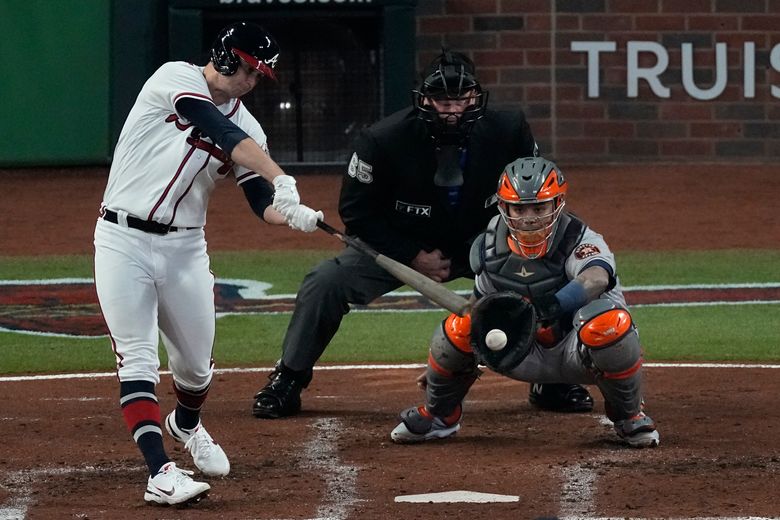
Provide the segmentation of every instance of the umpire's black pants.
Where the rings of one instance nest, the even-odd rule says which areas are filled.
[[[385,294],[402,286],[404,284],[376,264],[374,260],[350,247],[346,247],[343,252],[334,258],[321,262],[305,277],[297,294],[294,311],[283,342],[283,364],[294,370],[310,370],[322,354],[340,326],[343,316],[349,312],[349,304],[365,305]]]

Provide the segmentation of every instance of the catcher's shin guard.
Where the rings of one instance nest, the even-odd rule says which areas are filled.
[[[459,406],[479,374],[476,361],[469,345],[468,318],[459,318],[454,314],[449,317],[438,327],[431,340],[428,364],[426,371],[426,408],[433,415],[439,417],[446,417],[451,415]]]
[[[628,311],[610,300],[598,299],[581,308],[575,316],[574,323],[586,362],[598,373],[597,384],[604,396],[608,415],[612,420],[625,419],[639,413],[641,406],[641,376],[642,352],[636,328]]]

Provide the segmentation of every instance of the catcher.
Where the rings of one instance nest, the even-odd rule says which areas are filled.
[[[564,211],[568,182],[555,164],[540,157],[526,157],[509,163],[500,177],[496,197],[500,214],[493,218],[471,248],[471,267],[476,272],[472,314],[462,317],[452,314],[446,318],[431,340],[428,367],[418,381],[426,391],[426,404],[402,411],[401,422],[390,434],[396,443],[414,443],[452,436],[461,428],[462,401],[480,373],[479,363],[510,378],[535,383],[596,384],[604,397],[606,413],[619,437],[632,448],[658,447],[659,435],[653,420],[644,413],[641,384],[642,351],[637,332],[625,302],[617,275],[614,257],[602,237],[574,215]]]

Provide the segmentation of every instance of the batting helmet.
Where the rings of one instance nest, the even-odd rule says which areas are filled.
[[[222,29],[216,38],[210,52],[210,58],[216,70],[223,75],[230,76],[236,72],[241,59],[265,76],[275,80],[274,68],[278,59],[280,51],[279,47],[272,35],[259,25],[246,22],[237,22]]]
[[[528,157],[518,159],[507,165],[499,179],[497,194],[499,211],[510,232],[512,249],[517,253],[528,258],[537,258],[545,255],[554,237],[560,215],[565,205],[565,198],[568,188],[568,184],[559,168],[552,162],[540,157]]]
[[[422,81],[418,89],[412,91],[414,105],[418,112],[418,116],[428,123],[433,137],[437,144],[455,144],[462,145],[475,122],[483,116],[487,106],[488,92],[483,90],[475,75],[475,66],[467,56],[459,52],[442,49],[442,53],[433,60],[425,70]],[[461,101],[466,103],[465,109],[457,114],[454,125],[447,117],[447,113],[440,112],[432,105],[431,101]]]

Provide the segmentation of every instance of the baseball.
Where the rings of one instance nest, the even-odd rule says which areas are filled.
[[[497,351],[503,349],[507,343],[507,337],[504,331],[497,329],[492,329],[486,334],[485,339],[485,343],[490,350]]]

